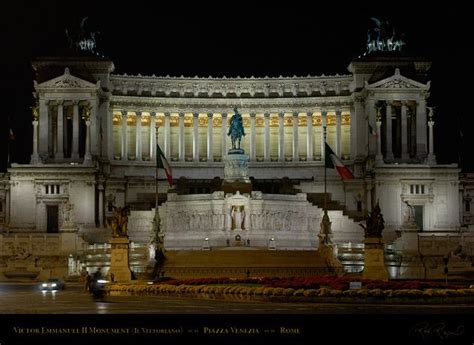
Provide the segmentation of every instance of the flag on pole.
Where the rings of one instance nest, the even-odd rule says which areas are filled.
[[[369,119],[370,118],[366,117],[367,123],[368,123],[369,133],[372,137],[378,138],[378,134],[376,130],[374,129],[370,123]]]
[[[164,169],[169,184],[171,187],[173,182],[171,166],[169,164],[165,156],[160,148],[158,144],[157,145],[157,149],[156,153],[157,153],[156,157],[157,161],[157,169],[160,168]]]
[[[353,179],[354,179],[354,177],[351,171],[344,165],[340,159],[333,151],[327,143],[325,143],[325,164],[326,168],[336,169],[342,179],[342,180]]]

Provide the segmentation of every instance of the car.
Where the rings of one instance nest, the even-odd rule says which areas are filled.
[[[56,278],[52,278],[45,281],[44,281],[40,284],[40,288],[42,291],[46,291],[61,290],[65,289],[65,284],[63,280],[61,279]]]

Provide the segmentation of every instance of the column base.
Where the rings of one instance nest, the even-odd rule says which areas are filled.
[[[426,159],[426,163],[429,164],[437,164],[436,157],[435,155],[429,154]]]
[[[83,165],[87,165],[89,166],[93,165],[92,157],[85,157],[83,163]]]
[[[42,163],[42,162],[39,155],[37,154],[32,154],[30,160],[30,164],[38,164]]]
[[[383,156],[381,155],[376,155],[375,160],[376,163],[379,164],[384,164]]]

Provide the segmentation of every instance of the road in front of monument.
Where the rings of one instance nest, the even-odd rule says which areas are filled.
[[[126,314],[265,314],[399,314],[474,314],[474,305],[465,304],[447,305],[397,305],[367,304],[302,303],[283,303],[244,301],[199,299],[158,296],[107,296],[104,301],[94,301],[90,295],[83,291],[83,286],[78,284],[70,284],[62,291],[42,293],[39,288],[39,284],[25,283],[0,283],[0,314]]]

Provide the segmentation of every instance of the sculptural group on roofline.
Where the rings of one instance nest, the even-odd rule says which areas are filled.
[[[368,30],[367,39],[367,53],[375,52],[379,51],[383,52],[398,51],[402,51],[406,43],[403,41],[402,36],[397,33],[394,27],[391,26],[388,21],[383,21],[372,17],[371,19],[375,25],[370,29]]]
[[[86,51],[96,54],[96,35],[100,33],[97,31],[94,32],[86,30],[86,22],[89,17],[84,17],[81,22],[79,30],[70,33],[66,28],[65,33],[69,43],[70,48],[75,48],[79,50]]]

